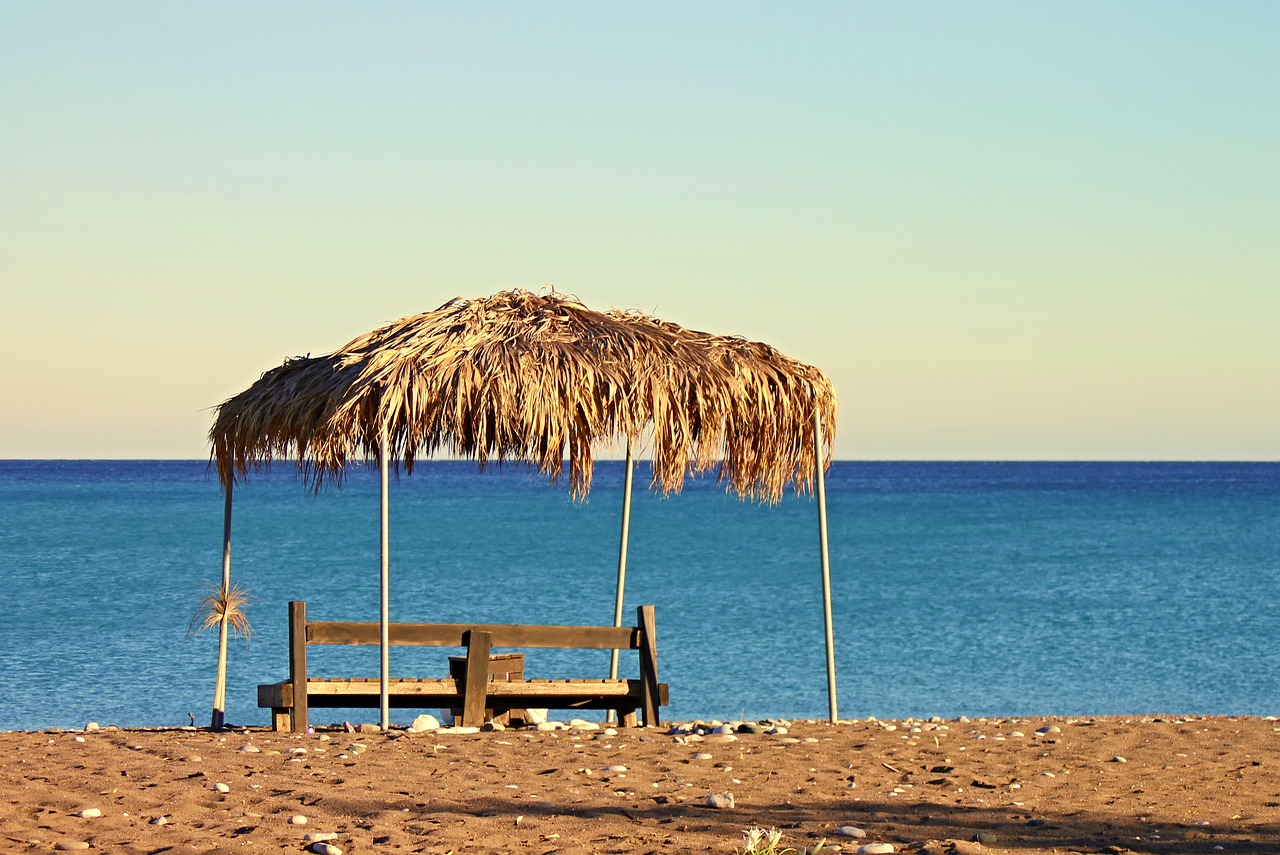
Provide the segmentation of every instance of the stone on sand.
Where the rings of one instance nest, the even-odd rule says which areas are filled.
[[[423,714],[416,717],[407,730],[411,733],[418,733],[431,730],[437,730],[441,728],[441,722],[434,716],[427,714]]]
[[[895,851],[893,843],[870,843],[859,847],[856,851],[861,855],[889,855]]]
[[[733,794],[729,792],[709,795],[705,801],[706,805],[712,808],[719,809],[731,809],[735,807],[735,800]]]

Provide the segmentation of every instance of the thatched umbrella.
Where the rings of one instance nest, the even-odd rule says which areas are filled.
[[[378,460],[382,490],[382,725],[387,727],[387,481],[391,466],[411,473],[418,458],[442,450],[480,462],[528,461],[553,480],[561,478],[567,456],[571,494],[585,497],[591,486],[594,444],[622,439],[627,443],[627,490],[631,479],[631,449],[644,438],[651,444],[654,488],[678,493],[687,475],[717,468],[720,482],[741,497],[777,502],[788,484],[800,492],[818,489],[831,717],[836,716],[823,474],[830,461],[836,406],[830,381],[817,369],[784,356],[768,345],[688,330],[639,312],[596,312],[563,295],[512,290],[484,298],[451,300],[435,311],[403,318],[357,338],[328,356],[291,359],[218,408],[210,434],[213,456],[227,495],[224,552],[224,584],[229,571],[230,494],[235,481],[277,458],[294,458],[302,476],[316,488],[326,482],[341,483],[350,462]],[[620,542],[619,585],[615,624],[620,623],[629,505],[628,492]]]

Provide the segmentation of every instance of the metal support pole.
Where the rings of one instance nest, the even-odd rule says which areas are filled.
[[[389,496],[388,483],[389,457],[387,424],[384,419],[381,430],[379,452],[380,484],[380,726],[384,732],[390,729],[389,717]]]
[[[819,537],[823,598],[826,654],[827,682],[830,720],[834,724],[838,719],[833,627],[831,597],[826,498],[822,450],[822,429],[820,412],[815,409],[814,418],[815,490],[817,496],[819,524]]]
[[[627,560],[634,462],[632,452],[630,439],[628,438],[626,449],[623,505],[619,551],[614,619],[614,627],[622,626],[623,607]],[[619,656],[619,649],[612,649],[609,678],[617,680]]]
[[[217,665],[215,695],[211,720],[211,729],[221,729],[225,722],[226,695],[227,652],[229,628],[227,624],[227,617],[224,613],[219,625],[219,656]],[[230,572],[233,481],[228,481],[224,491],[224,516],[221,595],[224,602],[230,591]]]

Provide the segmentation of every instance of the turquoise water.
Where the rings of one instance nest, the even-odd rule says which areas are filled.
[[[839,462],[827,476],[840,712],[846,716],[1195,713],[1280,714],[1280,463],[891,463]],[[212,697],[217,637],[186,634],[203,587],[220,580],[222,496],[204,461],[0,461],[0,730],[81,725],[88,720],[132,726],[207,723]],[[627,618],[641,602],[657,606],[660,677],[671,686],[670,718],[826,715],[826,698],[815,502],[792,496],[775,508],[742,503],[700,480],[668,500],[646,492],[643,467],[637,477],[627,589]],[[519,467],[478,475],[472,463],[431,462],[391,486],[392,620],[602,624],[611,622],[622,483],[620,463],[600,464],[590,502],[579,504]],[[266,724],[267,712],[256,708],[255,685],[286,676],[287,600],[304,598],[316,619],[377,620],[378,512],[376,475],[361,470],[339,491],[312,496],[283,466],[236,492],[232,575],[252,590],[253,640],[231,647],[227,718],[237,724]],[[603,676],[608,654],[529,651],[529,676]],[[311,658],[317,674],[377,676],[377,648],[323,649]],[[440,676],[448,651],[393,650],[393,674]],[[333,712],[331,717],[373,720],[377,712]]]

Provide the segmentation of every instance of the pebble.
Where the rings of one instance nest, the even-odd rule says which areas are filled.
[[[1036,730],[1036,734],[1054,734],[1061,733],[1061,729],[1055,725],[1046,725]]]
[[[338,835],[332,832],[314,832],[305,835],[303,839],[307,842],[323,842],[336,839]]]
[[[249,753],[260,753],[261,750],[255,745],[251,744],[247,744],[238,749],[242,752]]]
[[[950,840],[949,855],[984,855],[985,851],[980,843],[970,841],[954,840]]]
[[[326,842],[316,842],[311,845],[310,850],[318,855],[343,855],[343,850],[336,846]]]
[[[367,750],[367,745],[360,743],[353,743],[348,746],[348,750],[353,754],[360,754]]]
[[[993,845],[999,841],[996,835],[991,833],[978,833],[973,836],[973,841],[985,845]]]
[[[69,851],[86,850],[90,849],[90,843],[82,841],[58,841],[54,848],[61,851]]]
[[[628,771],[627,767],[624,765],[612,765],[602,769],[601,772],[612,773],[624,773]]]
[[[84,818],[97,818],[102,816],[101,810],[97,808],[85,808],[74,815]]]
[[[835,833],[837,836],[846,837],[857,839],[865,838],[866,834],[865,830],[855,826],[849,825],[845,825],[836,829]]]
[[[303,815],[294,815],[289,818],[288,823],[295,825],[305,825],[308,821],[307,817]]]
[[[568,722],[568,727],[583,730],[598,730],[600,726],[595,723],[580,719],[575,718]]]
[[[441,723],[435,716],[427,714],[423,714],[416,717],[410,725],[408,729],[409,733],[418,733],[431,730],[437,730],[441,728]]]
[[[85,725],[84,730],[88,732],[96,731],[100,729],[99,723],[95,721],[90,721]]]
[[[893,844],[889,843],[870,843],[859,847],[856,851],[861,855],[888,855],[895,851]]]
[[[480,732],[480,728],[472,726],[453,726],[449,727],[441,727],[436,731],[440,734],[474,734]]]
[[[717,809],[732,809],[735,805],[734,797],[732,793],[726,792],[727,793],[714,794],[707,797],[704,803],[708,806]]]
[[[168,824],[169,820],[166,816],[159,816],[150,820],[149,824],[154,825],[163,825]]]
[[[222,794],[226,794],[230,792],[230,787],[225,783],[219,782],[214,784],[214,788],[217,792]]]
[[[700,752],[694,754],[691,759],[695,760],[704,761],[713,759],[713,755],[709,753]]]
[[[1127,759],[1121,756],[1117,755],[1111,759],[1111,762],[1120,763],[1128,763]]]

